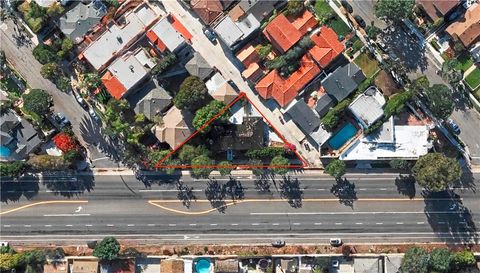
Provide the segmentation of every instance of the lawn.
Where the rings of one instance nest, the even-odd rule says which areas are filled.
[[[470,57],[468,53],[464,53],[457,57],[457,59],[458,63],[455,68],[464,72],[470,68],[473,64],[474,63],[472,58]]]
[[[480,86],[480,70],[478,67],[470,73],[465,79],[465,80],[470,87],[474,90],[478,87]]]
[[[317,0],[314,7],[315,13],[320,19],[327,19],[331,17],[334,13],[333,10],[325,0]]]
[[[354,61],[354,63],[358,65],[362,70],[366,77],[369,78],[373,76],[379,69],[377,61],[369,57],[366,53],[361,53]]]
[[[351,30],[349,26],[341,19],[337,16],[336,15],[334,20],[330,21],[328,25],[337,33],[341,41],[349,32],[350,34]]]

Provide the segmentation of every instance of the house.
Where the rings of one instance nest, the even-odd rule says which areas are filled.
[[[23,160],[27,158],[29,154],[33,152],[42,142],[33,126],[27,121],[19,117],[16,113],[9,109],[0,119],[0,161],[14,161]]]
[[[144,2],[124,15],[119,19],[115,21],[111,21],[107,26],[105,31],[96,39],[90,43],[78,58],[87,60],[97,71],[101,71],[108,66],[108,64],[118,56],[122,54],[124,49],[136,42],[140,36],[144,34],[146,29],[149,29],[155,22],[158,19],[159,15],[155,9],[151,8],[147,2]]]
[[[204,81],[211,76],[211,75],[214,71],[213,69],[204,58],[203,58],[199,52],[194,52],[193,57],[192,59],[188,61],[185,65],[185,69],[189,72],[190,75],[199,77],[200,79]]]
[[[263,33],[267,39],[280,53],[284,53],[299,41],[302,37],[302,33],[297,29],[293,26],[283,13],[273,19],[266,27],[263,32]]]
[[[310,54],[315,61],[319,64],[321,68],[325,68],[342,53],[345,48],[343,44],[338,40],[338,36],[333,29],[323,26],[320,31],[316,33],[311,35],[311,40],[313,41],[314,45],[309,51]]]
[[[193,115],[189,112],[185,110],[181,110],[174,106],[167,111],[167,112],[163,118],[163,121],[152,128],[152,131],[159,141],[169,144],[172,149],[174,149],[183,142],[195,131],[192,125]]]
[[[179,259],[162,259],[160,263],[160,272],[163,273],[184,273],[184,261]]]
[[[315,110],[318,114],[320,117],[320,118],[324,116],[330,109],[332,107],[335,105],[335,102],[329,94],[325,93],[322,93],[318,95],[317,100],[315,106]]]
[[[225,16],[214,28],[215,31],[222,40],[227,46],[232,47],[238,42],[249,37],[253,33],[261,27],[261,22],[256,19],[252,14],[249,14],[241,18],[231,19],[233,18],[229,16]]]
[[[248,45],[241,49],[236,55],[237,59],[247,68],[252,64],[254,64],[260,61],[260,57],[256,49],[250,44],[248,44]]]
[[[330,95],[335,98],[337,102],[341,101],[351,94],[357,88],[360,83],[366,79],[365,75],[357,65],[353,63],[348,63],[348,64],[338,68],[331,73],[324,79],[322,81],[322,85],[326,92]]]
[[[193,0],[189,2],[194,11],[206,25],[210,25],[223,14],[223,11],[227,9],[234,2],[229,0]]]
[[[242,76],[246,79],[253,83],[255,83],[259,81],[264,75],[263,71],[257,63],[252,63],[248,68],[243,71],[242,72]]]
[[[450,14],[454,9],[455,7],[459,5],[460,1],[458,0],[444,0],[440,1],[424,0],[417,0],[416,2],[418,6],[420,6],[430,18],[434,22],[441,18],[443,18]]]
[[[227,105],[229,104],[238,97],[238,94],[229,82],[225,82],[214,91],[210,94],[214,99],[222,102],[226,104]]]
[[[133,260],[129,259],[116,259],[118,260],[108,261],[104,261],[100,262],[100,273],[134,273],[135,269],[135,264]]]
[[[287,108],[285,112],[294,122],[306,135],[310,135],[316,129],[320,126],[320,119],[312,109],[307,105],[303,99],[302,99],[292,104]]]
[[[277,260],[276,264],[275,273],[297,273],[298,271],[299,266],[298,262],[298,258],[281,258]]]
[[[205,83],[205,84],[210,95],[211,95],[218,89],[226,83],[227,83],[227,80],[223,77],[221,73],[217,72]]]
[[[383,106],[385,105],[386,101],[382,94],[375,87],[371,86],[362,94],[357,97],[348,107],[357,120],[365,129],[369,127],[383,116]]]
[[[480,2],[473,5],[465,12],[464,17],[456,21],[451,24],[446,28],[446,32],[451,35],[453,39],[459,41],[467,48],[480,40]]]
[[[282,108],[293,100],[303,88],[319,74],[321,70],[315,62],[306,54],[300,59],[300,66],[297,71],[293,72],[287,79],[282,78],[279,73],[275,70],[272,71],[259,81],[256,86],[257,92],[265,99],[273,98]]]
[[[70,273],[98,273],[99,266],[99,262],[96,260],[78,260],[74,259],[70,265]]]
[[[46,263],[43,267],[43,273],[67,273],[68,269],[68,266],[66,262],[62,261],[54,261],[56,262],[52,262]]]
[[[251,14],[260,22],[270,15],[273,11],[275,9],[275,5],[280,1],[276,0],[271,0],[267,1],[259,0],[240,0],[236,6],[231,10],[238,9],[241,11],[236,11],[237,14],[241,14],[237,16],[240,18],[246,14]],[[235,17],[230,16],[233,18]]]
[[[118,58],[108,67],[108,69],[101,79],[106,89],[114,98],[118,100],[128,96],[131,91],[144,79],[146,78],[149,72],[156,64],[145,54],[147,54],[142,48],[138,48],[135,52],[129,52]]]
[[[379,257],[355,257],[353,261],[354,272],[357,273],[384,273],[383,265],[383,261],[384,260]]]
[[[164,17],[155,24],[151,29],[147,31],[146,36],[161,52],[165,52],[167,49],[171,52],[176,52],[180,50],[186,43],[186,41],[190,39],[190,34],[185,28],[172,23],[174,20],[174,16],[169,14],[169,15]]]
[[[67,37],[74,41],[75,43],[79,43],[83,40],[85,35],[91,28],[99,23],[102,17],[106,14],[107,10],[106,6],[99,0],[94,0],[89,3],[85,3],[80,1],[71,9],[62,16],[59,20],[59,27],[62,32]]]
[[[163,87],[160,86],[157,81],[152,79],[142,86],[138,92],[129,97],[129,102],[134,108],[135,114],[143,114],[147,119],[151,120],[157,115],[164,112],[171,104],[172,98]]]
[[[136,260],[136,268],[135,273],[160,273],[160,258],[155,258],[137,257]]]
[[[302,14],[291,21],[292,26],[300,32],[302,36],[314,29],[318,24],[318,22],[314,15],[309,11],[306,8]]]
[[[217,273],[238,273],[239,271],[239,263],[238,259],[224,259],[226,260],[217,259],[216,261],[215,259],[214,272]]]
[[[395,125],[392,116],[388,121],[384,123],[380,129],[374,133],[357,140],[351,145],[340,155],[339,159],[344,160],[387,160],[396,159],[413,160],[417,159],[421,156],[427,154],[432,145],[429,139],[429,127],[426,125],[418,125],[414,126],[406,125]]]
[[[477,42],[476,44],[472,46],[470,50],[469,50],[472,57],[475,61],[476,63],[480,63],[480,42]]]

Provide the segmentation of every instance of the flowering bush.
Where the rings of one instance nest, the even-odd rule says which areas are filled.
[[[78,149],[78,147],[75,139],[71,136],[65,133],[58,133],[53,139],[54,144],[55,142],[56,147],[60,149],[62,152],[66,153],[70,151],[74,151]]]

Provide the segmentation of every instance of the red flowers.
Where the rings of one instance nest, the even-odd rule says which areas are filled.
[[[71,136],[65,133],[60,133],[53,137],[53,142],[55,143],[56,147],[60,149],[61,151],[65,153],[73,150],[77,150],[78,146],[76,140]]]

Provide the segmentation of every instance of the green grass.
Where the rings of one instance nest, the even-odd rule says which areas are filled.
[[[333,10],[325,0],[317,0],[314,6],[314,10],[316,15],[321,19],[328,18],[334,14],[334,12]]]
[[[478,89],[476,88],[480,86],[480,70],[478,67],[470,73],[465,79],[465,80],[467,83],[471,88],[473,90]]]
[[[480,88],[476,88],[478,89],[473,93],[474,95],[477,99],[478,100],[480,100]]]
[[[354,61],[354,63],[358,65],[360,67],[367,78],[373,77],[375,74],[379,69],[379,67],[377,61],[369,57],[366,53],[361,53]]]
[[[338,35],[340,39],[344,37],[349,33],[351,32],[351,30],[348,25],[343,22],[343,20],[336,16],[335,19],[330,22],[329,25]]]
[[[455,68],[456,69],[460,70],[463,72],[464,72],[470,68],[473,64],[474,62],[472,58],[470,57],[468,53],[464,53],[457,57],[457,59],[458,63]]]

